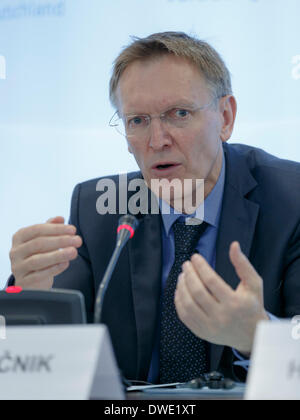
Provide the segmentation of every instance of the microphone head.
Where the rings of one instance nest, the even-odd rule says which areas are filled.
[[[119,224],[117,232],[119,237],[122,233],[122,237],[126,238],[127,239],[131,239],[134,235],[135,231],[140,223],[136,217],[132,215],[124,215],[126,216],[122,216],[119,220]],[[126,235],[123,234],[126,233]]]

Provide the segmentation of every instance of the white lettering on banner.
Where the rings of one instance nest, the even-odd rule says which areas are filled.
[[[6,78],[6,60],[4,56],[2,55],[0,55],[0,80],[5,80]]]
[[[292,64],[294,65],[292,69],[292,78],[295,80],[300,80],[300,55],[297,55],[292,58]]]

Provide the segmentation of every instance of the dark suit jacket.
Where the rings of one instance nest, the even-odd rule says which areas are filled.
[[[239,284],[239,280],[229,260],[228,253],[231,242],[235,240],[239,241],[242,249],[263,279],[266,310],[279,317],[291,317],[300,312],[300,164],[279,159],[255,148],[242,145],[225,145],[226,171],[225,187],[217,246],[216,270],[223,279],[234,288]],[[103,311],[103,321],[108,325],[119,365],[124,375],[129,379],[147,380],[158,319],[161,288],[162,256],[161,230],[162,224],[161,215],[149,215],[143,217],[135,236],[126,246],[117,265],[106,295]],[[96,202],[100,194],[96,190],[97,179],[78,185],[75,189],[72,200],[70,223],[75,225],[84,242],[77,258],[66,272],[56,278],[54,287],[80,290],[85,296],[88,318],[92,322],[96,292],[114,249],[119,216],[115,215],[100,216],[96,211]],[[211,344],[210,353],[210,370],[219,370],[234,377],[232,367],[233,357],[231,349]],[[141,177],[141,173],[129,174],[129,179]],[[112,177],[116,182],[118,177]]]

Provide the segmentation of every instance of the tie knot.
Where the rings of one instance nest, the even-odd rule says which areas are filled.
[[[206,221],[199,225],[188,225],[183,222],[177,221],[173,226],[174,235],[175,241],[175,252],[178,256],[178,254],[183,254],[190,258],[194,252],[196,248],[201,236],[204,232],[208,226]]]

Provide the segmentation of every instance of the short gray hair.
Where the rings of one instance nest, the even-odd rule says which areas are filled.
[[[153,34],[145,38],[132,37],[132,43],[124,48],[114,62],[113,71],[110,83],[110,99],[113,106],[117,109],[117,104],[116,91],[121,77],[126,68],[134,61],[151,59],[160,55],[172,54],[176,56],[186,58],[196,65],[200,72],[205,78],[209,88],[211,89],[214,97],[219,98],[232,94],[231,75],[223,60],[217,51],[206,42],[181,32],[165,32]]]

